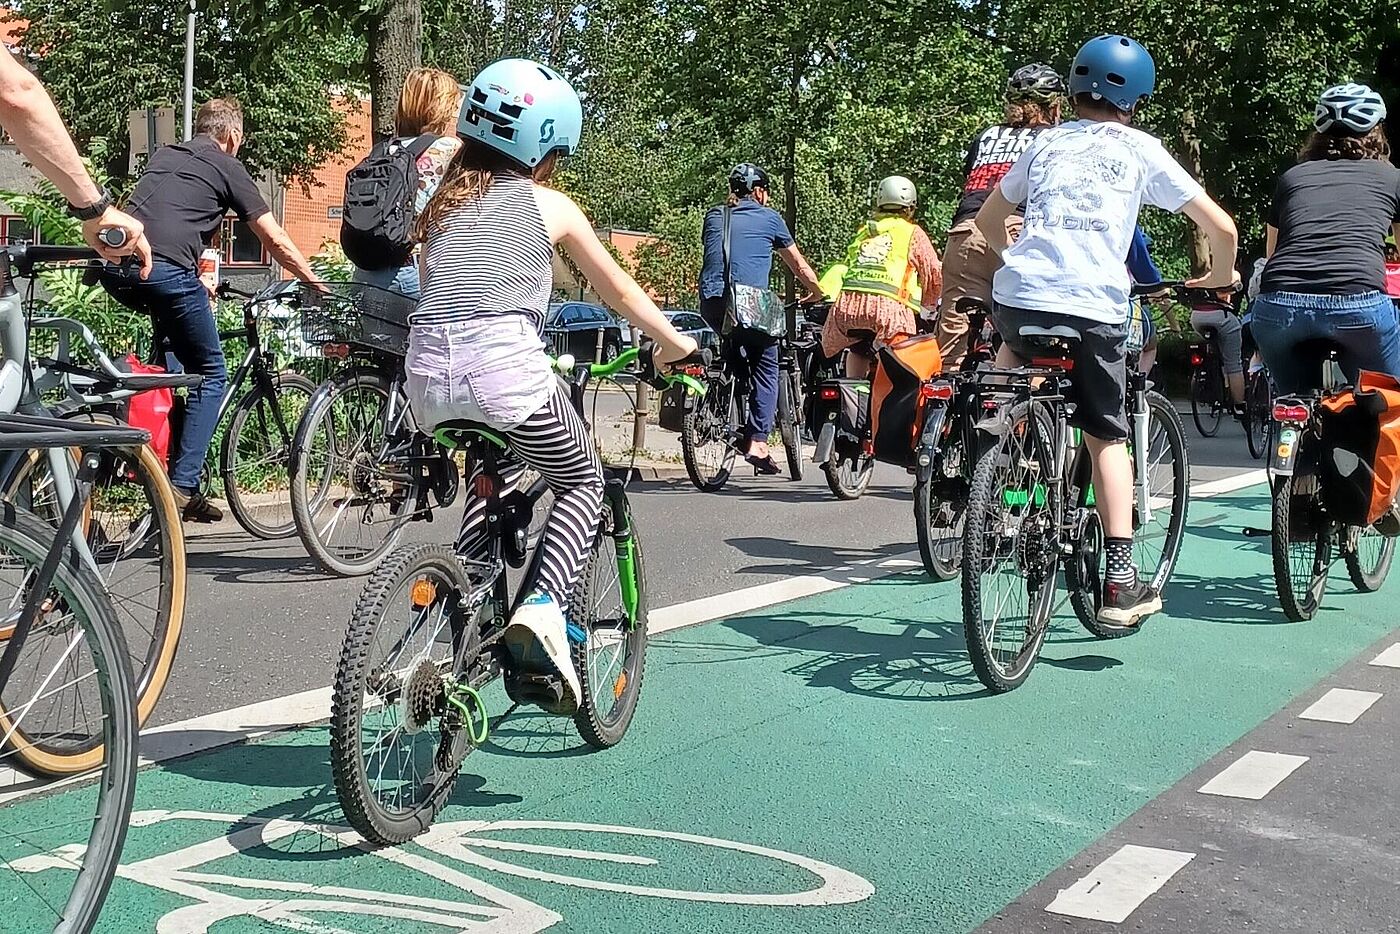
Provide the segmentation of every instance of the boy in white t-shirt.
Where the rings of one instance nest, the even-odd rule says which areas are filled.
[[[1134,111],[1155,89],[1155,64],[1145,48],[1123,36],[1099,36],[1079,49],[1068,82],[1078,120],[1041,133],[977,214],[977,225],[1005,263],[994,279],[994,322],[1004,341],[997,365],[1017,366],[1029,355],[1019,332],[1025,327],[1071,326],[1079,332],[1071,373],[1076,403],[1075,422],[1083,431],[1092,463],[1098,513],[1104,529],[1107,568],[1099,619],[1130,627],[1161,608],[1160,596],[1147,581],[1139,580],[1132,558],[1134,490],[1125,411],[1125,347],[1130,284],[1125,262],[1142,202],[1188,215],[1208,236],[1215,270],[1187,284],[1207,289],[1232,286],[1237,235],[1234,223],[1154,137],[1130,126]],[[1014,245],[1007,246],[1004,219],[1024,201],[1024,229]]]

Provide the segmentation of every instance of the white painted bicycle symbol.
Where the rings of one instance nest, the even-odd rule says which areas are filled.
[[[223,836],[121,866],[118,877],[179,896],[190,903],[166,913],[156,922],[155,934],[216,934],[216,924],[235,918],[255,919],[299,934],[355,934],[326,919],[353,916],[417,923],[422,931],[464,934],[536,934],[563,920],[559,913],[479,879],[457,866],[461,865],[520,878],[608,893],[682,901],[757,906],[832,906],[862,901],[874,893],[873,885],[854,873],[814,859],[766,847],[686,833],[584,823],[535,820],[461,821],[436,825],[410,847],[372,849],[347,827],[296,820],[247,817],[212,812],[147,810],[134,813],[132,827],[152,827],[180,822],[214,822],[230,828]],[[308,832],[338,847],[353,848],[474,898],[469,901],[286,880],[261,879],[209,870],[210,864]],[[762,892],[688,890],[657,884],[657,878],[697,863],[695,847],[728,853],[732,858],[776,861],[784,879],[793,880],[792,891]],[[79,846],[11,863],[19,872],[69,871],[82,854]],[[773,878],[772,866],[766,873],[729,873],[727,878]],[[602,870],[613,878],[593,878],[583,867]]]

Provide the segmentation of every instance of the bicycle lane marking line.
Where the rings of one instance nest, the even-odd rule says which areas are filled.
[[[1128,844],[1122,847],[1073,885],[1061,891],[1045,910],[1052,913],[1111,923],[1122,923],[1145,901],[1191,861],[1197,854]]]
[[[146,729],[142,733],[141,767],[286,730],[308,726],[329,719],[332,689],[327,686]],[[916,550],[744,588],[734,592],[703,597],[651,611],[649,631],[657,635],[704,624],[909,571],[920,566]],[[1266,471],[1254,469],[1240,474],[1202,482],[1191,487],[1192,500],[1209,499],[1258,484],[1266,479]],[[0,766],[0,804],[54,785],[38,785],[12,769]],[[1396,664],[1400,667],[1400,647]]]

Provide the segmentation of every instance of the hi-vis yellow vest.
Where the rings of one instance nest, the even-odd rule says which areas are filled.
[[[916,273],[910,261],[910,253],[916,225],[903,217],[891,216],[867,222],[849,246],[845,263],[848,267],[840,290],[881,295],[892,298],[916,311],[921,307],[921,292]]]

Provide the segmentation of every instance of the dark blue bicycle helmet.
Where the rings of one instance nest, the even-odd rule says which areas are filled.
[[[1108,102],[1124,112],[1131,112],[1155,90],[1155,63],[1145,48],[1133,39],[1117,35],[1103,35],[1087,41],[1079,51],[1070,70],[1069,83],[1071,95],[1091,94]]]

